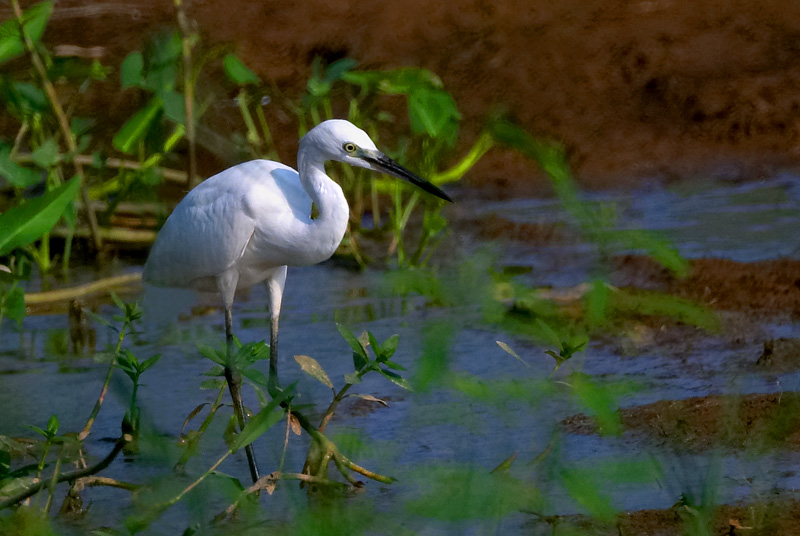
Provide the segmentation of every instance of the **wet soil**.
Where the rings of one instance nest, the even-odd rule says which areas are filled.
[[[761,318],[769,316],[782,316],[792,319],[800,319],[800,261],[793,259],[784,259],[747,263],[738,262],[726,259],[705,258],[690,261],[690,274],[682,279],[673,276],[649,258],[637,256],[626,256],[616,259],[614,283],[619,286],[631,286],[637,288],[660,290],[703,303],[719,311],[740,312]]]
[[[754,179],[777,168],[796,166],[800,153],[800,4],[781,1],[703,0],[698,2],[602,0],[556,2],[489,2],[470,0],[456,4],[409,0],[395,3],[311,0],[295,3],[197,0],[186,4],[206,44],[228,43],[271,87],[275,95],[294,100],[302,93],[312,58],[319,55],[330,61],[349,55],[365,68],[424,67],[435,71],[454,95],[464,117],[463,149],[476,138],[487,116],[500,108],[534,134],[558,139],[566,145],[577,179],[586,187],[634,186],[644,181],[714,175],[729,179]],[[613,283],[618,286],[665,291],[706,304],[723,315],[726,341],[762,337],[758,321],[777,319],[800,320],[800,260],[785,259],[744,264],[724,259],[694,259],[689,277],[679,280],[647,259],[631,255],[616,260]],[[794,393],[666,400],[621,410],[621,418],[633,440],[700,452],[713,445],[735,450],[749,448],[800,449],[800,396]],[[176,26],[172,1],[133,0],[88,4],[81,0],[59,0],[46,35],[47,44],[96,47],[105,64],[118,68],[125,55],[144,46],[145,38],[160,29]],[[467,185],[483,189],[487,197],[539,194],[547,189],[538,169],[516,155],[495,149],[466,176]],[[778,507],[764,507],[767,517],[752,523],[754,505],[722,506],[715,513],[714,534],[790,534],[800,528],[800,505],[785,498]],[[684,505],[671,509],[631,512],[608,531],[593,525],[597,534],[677,534],[692,514]],[[83,106],[104,111],[109,130],[142,104],[134,91],[122,91],[112,81],[90,89]],[[497,218],[482,223],[484,236],[503,235],[535,245],[572,239],[564,228],[511,223]],[[752,355],[753,366],[788,372],[800,368],[800,344],[797,340],[763,338],[763,353]],[[291,115],[268,108],[282,159],[291,162],[296,148],[296,125]],[[677,354],[693,341],[694,327],[658,325],[653,340]],[[201,168],[209,173],[230,164],[223,151],[208,150],[214,140],[205,140],[200,156]],[[578,414],[563,422],[568,432],[579,434],[596,433],[592,419]],[[239,128],[234,107],[228,117],[218,112],[213,116],[224,133]],[[402,103],[395,103],[398,121],[403,122]],[[10,15],[4,6],[0,18]]]
[[[663,510],[643,510],[622,514],[612,523],[600,523],[570,516],[559,518],[538,519],[528,524],[533,528],[543,528],[543,526],[570,526],[575,527],[583,534],[594,536],[633,536],[637,535],[660,536],[673,536],[678,534],[693,533],[690,529],[698,526],[697,519],[704,519],[706,515],[710,519],[709,534],[736,536],[771,536],[785,534],[794,534],[794,530],[800,523],[800,502],[793,500],[781,500],[767,499],[763,503],[752,505],[725,505],[717,507],[713,511],[700,513],[699,509],[686,504],[676,503],[672,508]]]
[[[587,186],[633,185],[642,180],[710,175],[749,179],[773,168],[797,164],[800,117],[800,39],[800,5],[776,0],[757,2],[718,0],[685,3],[668,0],[600,0],[557,2],[489,2],[470,0],[455,5],[414,0],[391,3],[311,0],[300,3],[186,1],[189,15],[208,47],[227,42],[272,88],[273,93],[297,99],[310,73],[311,59],[318,55],[330,61],[346,56],[357,59],[364,68],[425,67],[437,73],[455,97],[464,118],[464,147],[475,139],[488,115],[502,109],[532,133],[563,141],[580,182]],[[112,0],[94,5],[79,0],[59,0],[46,35],[48,44],[88,47],[115,69],[128,52],[142,48],[147,36],[160,29],[177,26],[172,2],[153,0]],[[538,193],[544,186],[535,167],[517,156],[496,149],[466,177],[471,186],[488,186],[487,195]],[[138,103],[135,91],[120,92],[113,82],[87,95],[87,107],[107,110],[109,120],[132,110]],[[295,147],[296,129],[291,114],[273,111],[271,117],[284,159],[291,161]],[[208,169],[230,164],[205,151],[199,157]],[[231,116],[228,127],[239,121]],[[11,13],[2,7],[2,18]]]
[[[769,448],[800,449],[800,394],[791,392],[737,396],[715,396],[697,397],[680,400],[663,400],[652,404],[621,409],[620,414],[624,428],[627,432],[626,439],[636,443],[650,443],[658,447],[667,447],[676,452],[699,452],[721,447],[753,452]],[[598,433],[593,420],[585,415],[579,414],[566,419],[563,424],[568,433],[583,434]]]
[[[772,321],[796,321],[800,316],[800,262],[790,259],[745,263],[721,259],[699,259],[691,261],[690,274],[684,279],[677,278],[648,258],[631,255],[615,259],[613,275],[616,283],[630,288],[660,290],[708,305],[720,315],[722,331],[716,335],[722,346],[747,352],[754,341],[761,341],[761,352],[749,354],[738,365],[746,373],[779,375],[800,370],[800,340],[786,337],[771,338],[764,335],[762,323]],[[653,450],[685,454],[715,452],[748,453],[800,450],[800,394],[789,391],[765,394],[713,395],[676,400],[661,400],[648,404],[622,408],[619,413],[625,434],[621,439],[632,451]],[[800,502],[775,496],[779,504],[767,499],[761,504],[722,505],[714,510],[712,526],[715,534],[793,534],[800,524]],[[629,512],[621,516],[615,526],[603,528],[595,524],[584,525],[591,534],[679,534],[694,515],[686,505],[677,505],[671,509]],[[677,323],[644,318],[638,320],[651,335],[642,346],[657,348],[662,354],[685,358],[697,342],[708,336],[695,328]],[[563,430],[573,434],[599,434],[596,423],[589,415],[577,414],[562,421]],[[693,364],[686,362],[687,373]]]

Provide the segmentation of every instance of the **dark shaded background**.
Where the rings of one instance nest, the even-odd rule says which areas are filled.
[[[500,106],[532,133],[559,138],[568,147],[577,177],[586,187],[631,186],[641,180],[713,175],[745,180],[795,163],[798,157],[798,121],[800,117],[800,3],[777,0],[748,1],[728,0],[643,0],[490,1],[432,2],[425,0],[305,0],[299,2],[204,0],[186,4],[206,43],[232,43],[240,57],[264,79],[272,80],[284,94],[295,97],[302,93],[314,54],[355,57],[363,68],[424,67],[435,71],[454,95],[464,117],[464,148],[475,137],[488,113]],[[117,67],[127,52],[142,48],[146,36],[161,28],[177,27],[172,1],[130,0],[97,3],[59,0],[45,40],[49,43],[104,47],[104,63]],[[498,194],[534,194],[543,184],[534,166],[513,154],[496,149],[467,176],[468,184],[488,187]],[[273,117],[282,156],[291,164],[298,130],[290,118]],[[106,106],[110,113],[135,106],[130,91],[92,95],[92,106]],[[204,166],[212,172],[233,162],[216,162],[206,154]]]

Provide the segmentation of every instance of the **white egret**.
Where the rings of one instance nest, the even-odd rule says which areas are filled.
[[[165,222],[154,243],[144,270],[144,281],[154,286],[187,288],[220,292],[225,314],[225,330],[230,362],[232,340],[232,307],[235,291],[265,281],[268,291],[271,318],[269,384],[271,391],[278,387],[277,369],[278,323],[287,267],[316,264],[331,257],[344,237],[349,217],[349,208],[341,187],[325,173],[325,161],[335,160],[401,178],[442,199],[452,201],[448,195],[434,185],[415,175],[380,152],[366,133],[348,121],[330,119],[313,128],[300,140],[297,159],[298,171],[275,161],[255,160],[237,165],[207,179],[187,194]],[[227,366],[226,376],[240,428],[244,426],[245,420],[241,397],[241,377]],[[258,479],[258,469],[252,450],[248,445],[247,456],[253,480]],[[317,216],[312,218],[312,204],[317,208]]]

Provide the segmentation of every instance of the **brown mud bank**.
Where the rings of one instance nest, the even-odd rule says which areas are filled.
[[[771,322],[794,323],[800,318],[800,261],[785,259],[744,263],[721,259],[700,259],[692,261],[689,275],[682,279],[675,278],[648,258],[630,255],[616,259],[612,277],[618,285],[664,291],[702,303],[717,311],[722,319],[721,333],[710,335],[722,342],[715,348],[734,348],[738,354],[730,366],[741,374],[770,376],[779,385],[780,374],[800,371],[800,339],[764,337],[762,327]],[[652,403],[620,408],[619,417],[625,433],[617,439],[628,451],[672,455],[720,456],[726,453],[736,456],[790,456],[800,450],[800,394],[779,389],[771,393],[731,394],[712,394],[676,400],[661,399]],[[794,494],[776,489],[764,496],[751,496],[746,502],[714,506],[709,527],[713,534],[754,535],[796,534],[800,528],[800,504]],[[675,497],[676,503],[672,508],[624,512],[608,527],[580,516],[559,520],[579,527],[588,534],[640,534],[669,535],[685,533],[700,517],[696,509]],[[663,352],[685,358],[709,335],[668,321],[655,326],[654,346]],[[568,434],[587,435],[602,433],[594,419],[584,414],[568,416],[560,424]],[[785,477],[794,476],[796,467],[779,464],[772,469]],[[686,375],[691,375],[697,365],[688,361],[684,363]],[[724,478],[720,486],[735,487],[735,482]],[[643,320],[649,327],[654,322]]]
[[[759,325],[765,321],[794,321],[800,318],[800,261],[785,259],[745,263],[721,259],[698,259],[691,262],[689,276],[678,279],[648,258],[630,255],[617,259],[613,279],[624,286],[660,290],[704,304],[718,312],[722,318],[720,338],[724,345],[747,351],[754,347],[753,342],[764,341],[760,348],[735,364],[739,367],[746,367],[751,373],[778,374],[800,370],[800,340],[785,338],[764,338]],[[712,395],[681,400],[662,400],[651,404],[621,409],[619,414],[625,429],[641,440],[665,444],[680,450],[698,451],[721,445],[736,449],[772,446],[795,449],[800,448],[800,397],[794,392],[734,396]],[[699,338],[708,336],[674,322],[658,323],[658,348],[666,347],[677,355],[686,355],[685,349],[696,344]],[[584,415],[577,415],[564,420],[566,431],[578,434],[597,433],[593,419]]]
[[[648,258],[631,255],[617,258],[615,265],[615,285],[660,290],[703,303],[719,311],[745,313],[752,317],[784,316],[794,320],[800,319],[800,260],[786,258],[747,263],[725,259],[705,258],[690,261],[690,274],[684,279],[677,278]]]
[[[579,180],[588,187],[629,186],[644,178],[667,179],[711,174],[731,178],[752,178],[780,167],[795,166],[800,155],[800,4],[771,0],[759,2],[704,0],[698,2],[650,1],[486,2],[475,0],[449,4],[410,0],[395,3],[311,0],[297,3],[187,1],[189,15],[208,44],[231,43],[247,64],[287,96],[299,97],[309,76],[311,59],[317,55],[331,61],[346,56],[357,59],[363,68],[423,67],[435,71],[454,95],[465,120],[464,147],[476,137],[487,115],[499,107],[531,132],[563,141]],[[79,0],[59,0],[45,38],[49,44],[95,47],[105,63],[116,68],[127,53],[142,48],[146,35],[177,24],[172,2],[157,0],[113,0],[95,5]],[[534,165],[499,149],[486,157],[467,177],[468,184],[494,189],[497,195],[538,193],[544,186]],[[287,114],[271,115],[282,158],[292,162],[297,128]],[[131,94],[113,89],[89,96],[90,106],[110,112],[132,107]],[[209,169],[230,164],[202,154]]]
[[[715,448],[762,450],[770,448],[800,450],[800,394],[792,392],[785,393],[724,396],[712,395],[681,400],[664,400],[649,404],[620,410],[621,421],[628,434],[627,440],[668,448],[677,453],[700,452]],[[567,418],[562,424],[567,432],[582,435],[596,433],[597,429],[592,419],[581,414]]]
[[[701,517],[696,508],[677,502],[672,508],[660,510],[643,510],[621,514],[614,523],[601,523],[594,521],[588,521],[578,516],[569,516],[562,518],[535,521],[530,523],[531,527],[542,528],[547,521],[550,526],[559,526],[566,525],[574,527],[586,536],[672,536],[697,532],[686,531],[688,527],[703,526],[696,521]],[[732,536],[771,536],[796,534],[800,523],[800,502],[793,500],[770,499],[758,504],[722,505],[715,508],[711,514],[711,522],[707,532],[701,532],[703,528],[698,529],[698,533]]]

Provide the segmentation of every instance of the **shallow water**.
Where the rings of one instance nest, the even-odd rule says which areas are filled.
[[[445,465],[470,466],[489,470],[513,453],[520,453],[519,472],[532,473],[522,465],[546,448],[558,421],[581,410],[565,388],[536,394],[553,364],[537,343],[500,332],[496,326],[483,323],[479,306],[468,301],[453,307],[428,307],[424,298],[399,298],[386,294],[384,276],[375,272],[356,273],[329,263],[320,266],[290,269],[281,317],[281,378],[284,386],[296,380],[303,402],[325,407],[331,393],[301,372],[290,356],[303,353],[317,359],[337,386],[352,369],[349,349],[334,325],[340,321],[357,333],[368,328],[380,341],[397,332],[401,342],[394,360],[416,373],[419,358],[446,329],[454,329],[446,357],[449,368],[488,383],[517,381],[533,393],[528,400],[485,401],[467,397],[450,388],[434,387],[428,392],[408,393],[378,377],[368,377],[352,390],[388,399],[390,408],[344,405],[328,432],[359,437],[364,443],[356,458],[360,464],[400,479],[391,487],[371,483],[357,501],[388,509],[417,497],[421,468]],[[766,181],[747,183],[696,183],[666,187],[654,186],[628,193],[608,192],[586,196],[590,203],[614,203],[621,227],[654,229],[670,238],[685,257],[720,257],[749,261],[799,256],[800,178],[783,173]],[[29,435],[28,424],[43,425],[51,413],[58,413],[62,431],[80,431],[97,396],[107,365],[68,353],[68,323],[65,314],[26,317],[21,332],[5,322],[0,342],[0,429],[6,435]],[[555,378],[566,379],[571,371],[582,370],[602,385],[630,384],[617,401],[623,406],[727,392],[750,393],[800,390],[800,373],[773,375],[753,372],[749,365],[759,355],[756,343],[737,351],[726,350],[714,336],[699,338],[691,353],[681,359],[652,350],[623,356],[618,349],[594,341],[586,352],[565,365]],[[660,481],[606,483],[605,489],[617,509],[668,508],[686,488],[699,488],[710,479],[703,469],[719,464],[721,501],[752,499],[756,491],[796,489],[800,455],[791,452],[754,456],[731,454],[688,455],[637,447],[633,457],[625,434],[620,438],[566,435],[558,448],[561,461],[588,470],[623,460],[657,458],[666,472]],[[187,308],[177,322],[149,322],[126,343],[141,360],[160,353],[161,361],[144,376],[140,395],[143,417],[170,446],[181,429],[185,418],[199,404],[212,401],[216,392],[197,390],[211,364],[194,349],[198,341],[219,347],[223,339],[223,315],[217,310],[190,316]],[[585,243],[557,244],[534,248],[510,240],[499,245],[499,264],[534,266],[528,280],[537,285],[570,286],[586,281],[591,268]],[[568,216],[552,198],[467,204],[461,209],[478,217],[496,215],[521,223],[567,223]],[[234,331],[245,342],[268,338],[265,291],[260,286],[238,296],[234,311]],[[119,374],[87,444],[95,456],[110,449],[109,438],[117,437],[128,387]],[[127,492],[91,489],[85,495],[93,504],[93,520],[112,524],[124,518]],[[109,476],[137,482],[164,472],[166,460],[140,455],[129,463],[119,458],[108,471]],[[543,470],[529,478],[546,496],[546,513],[581,512],[581,507]],[[277,467],[283,435],[277,426],[256,443],[264,473]],[[182,531],[190,511],[179,505],[159,520],[158,532]],[[428,533],[469,533],[483,526],[474,520],[466,524],[435,522]],[[798,336],[798,324],[778,321],[763,328],[774,336]],[[248,472],[243,455],[237,455],[222,466],[222,471],[245,479]],[[97,350],[112,348],[117,335],[97,325]],[[509,343],[532,367],[526,368],[498,347],[496,339]],[[288,467],[300,468],[306,448],[289,448]],[[222,445],[207,440],[202,466],[221,453]],[[518,527],[528,519],[520,514],[504,519],[502,527]],[[270,500],[289,509],[294,490]],[[98,311],[108,319],[115,311],[106,305]],[[257,402],[249,389],[246,402],[255,407]],[[75,275],[76,280],[91,279],[91,272]],[[137,266],[123,266],[121,271],[138,270]],[[467,236],[463,243],[478,244]]]

